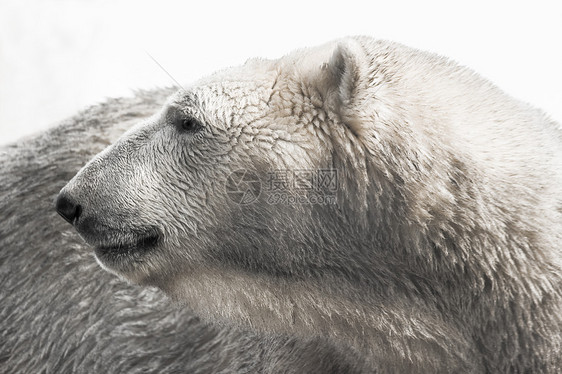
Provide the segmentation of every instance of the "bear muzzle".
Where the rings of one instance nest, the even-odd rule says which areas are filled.
[[[142,253],[157,246],[161,238],[161,231],[157,228],[153,226],[125,226],[116,222],[109,222],[100,219],[99,215],[79,204],[64,188],[55,199],[55,207],[58,214],[73,226],[86,242],[95,248],[96,255],[106,258],[112,255],[122,254],[135,252]]]

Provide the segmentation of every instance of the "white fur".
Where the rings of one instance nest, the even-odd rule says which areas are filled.
[[[159,116],[134,129],[85,168],[63,191],[84,205],[84,217],[94,217],[100,221],[99,235],[84,235],[94,246],[107,241],[131,240],[133,233],[152,224],[162,233],[158,247],[145,254],[105,261],[104,266],[136,282],[157,286],[212,321],[228,321],[261,330],[324,338],[359,351],[381,372],[474,372],[553,371],[560,369],[561,317],[562,168],[561,135],[558,126],[541,112],[510,97],[475,73],[446,59],[392,43],[364,38],[350,38],[311,49],[298,51],[275,61],[251,60],[244,66],[222,71],[171,97]],[[242,207],[229,200],[224,187],[230,173],[243,167],[264,175],[268,170],[337,168],[340,180],[336,206],[271,206],[262,201]],[[197,118],[205,126],[198,133],[181,133],[170,118],[178,115]]]

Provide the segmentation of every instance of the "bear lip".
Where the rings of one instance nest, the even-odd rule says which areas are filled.
[[[75,227],[78,232],[87,243],[94,248],[96,254],[109,259],[114,255],[121,257],[136,254],[141,254],[157,246],[162,238],[161,230],[155,226],[139,226],[125,227],[109,224],[95,217],[89,216],[81,219]]]
[[[95,249],[97,252],[106,254],[109,253],[127,253],[133,250],[138,251],[144,251],[153,248],[158,244],[159,238],[159,234],[150,234],[140,238],[134,242],[127,242],[115,243],[104,245],[97,245]]]

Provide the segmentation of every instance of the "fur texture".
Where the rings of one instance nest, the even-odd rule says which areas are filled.
[[[309,372],[314,373],[367,372],[362,359],[352,351],[342,353],[319,339],[297,339],[287,336],[263,334],[204,324],[188,310],[172,305],[159,290],[128,285],[100,269],[87,247],[72,228],[58,217],[52,208],[53,200],[60,189],[86,161],[116,139],[127,128],[156,111],[172,91],[159,90],[139,93],[135,98],[114,100],[88,109],[48,132],[0,149],[0,316],[0,372],[5,373],[249,373]]]
[[[260,333],[289,334],[298,338],[315,337],[344,350],[358,351],[377,372],[558,372],[561,368],[561,324],[562,162],[560,129],[541,112],[515,100],[469,70],[443,58],[392,43],[364,38],[350,38],[311,49],[298,51],[275,61],[251,60],[246,65],[220,72],[172,95],[159,113],[140,123],[86,165],[61,192],[59,199],[73,208],[71,221],[85,240],[94,247],[98,261],[105,269],[136,283],[159,287],[173,298],[183,302],[208,321],[233,323]],[[224,189],[231,171],[249,168],[265,181],[269,170],[338,170],[337,204],[267,204],[265,193],[254,204],[235,204]]]

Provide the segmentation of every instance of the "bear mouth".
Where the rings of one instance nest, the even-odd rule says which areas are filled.
[[[117,254],[130,254],[133,252],[145,252],[157,246],[159,239],[159,235],[155,234],[151,234],[141,237],[134,241],[113,243],[109,244],[105,244],[99,245],[95,247],[96,254],[102,255]]]
[[[156,251],[162,240],[162,235],[160,235],[159,230],[143,230],[143,232],[130,232],[117,234],[115,233],[105,240],[99,240],[93,245],[94,249],[94,255],[98,263],[106,270],[119,275],[129,274],[146,262],[151,254]]]
[[[131,227],[127,228],[110,225],[92,217],[86,217],[78,222],[76,226],[77,231],[88,244],[93,247],[96,257],[110,262],[113,260],[125,260],[126,257],[131,257],[137,258],[141,255],[146,253],[158,246],[162,239],[161,231],[156,226]]]

